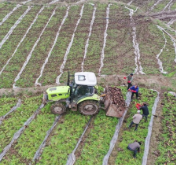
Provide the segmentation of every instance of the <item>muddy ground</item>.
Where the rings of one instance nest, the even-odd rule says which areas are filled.
[[[176,91],[176,85],[175,81],[176,79],[175,77],[169,78],[162,75],[155,76],[143,75],[134,75],[134,78],[133,85],[138,83],[139,87],[145,87],[151,89],[155,89],[161,92],[168,91]],[[57,86],[57,84],[52,84],[54,85],[47,85],[47,86],[22,88],[8,89],[0,89],[0,96],[6,95],[9,96],[15,96],[25,94],[29,94],[33,95],[43,93],[46,89],[50,87]],[[109,76],[97,77],[98,85],[100,85],[104,87],[107,85],[111,86],[112,85],[126,85],[126,79],[123,78],[127,76],[128,75],[107,75]],[[59,85],[63,85],[65,84],[61,84]]]

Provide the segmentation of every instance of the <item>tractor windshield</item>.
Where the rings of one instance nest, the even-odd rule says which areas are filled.
[[[94,94],[94,87],[91,86],[79,85],[76,87],[75,94],[73,95],[78,96],[85,96],[85,95],[89,96],[93,94]]]

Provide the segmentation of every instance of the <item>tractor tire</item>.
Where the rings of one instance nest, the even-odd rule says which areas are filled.
[[[66,113],[66,109],[65,105],[59,102],[56,103],[51,106],[51,111],[53,114],[60,115],[64,113],[65,111]]]
[[[91,115],[89,116],[97,114],[99,111],[99,103],[96,101],[86,100],[88,101],[84,101],[80,103],[78,109],[79,107],[79,112],[84,115]]]

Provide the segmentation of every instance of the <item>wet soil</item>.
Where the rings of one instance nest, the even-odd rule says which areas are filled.
[[[138,83],[139,87],[143,87],[151,89],[156,89],[161,92],[167,91],[167,89],[168,87],[174,89],[172,90],[176,91],[176,88],[172,84],[172,80],[176,79],[175,78],[171,78],[165,77],[161,75],[154,76],[144,75],[134,75],[133,84],[133,85]],[[41,94],[46,91],[47,88],[55,86],[59,86],[56,84],[51,84],[53,85],[42,86],[23,88],[18,88],[12,89],[14,88],[4,89],[5,88],[0,89],[0,97],[4,95],[9,96],[19,96],[25,94],[30,94],[34,95],[37,94]],[[98,85],[106,86],[107,85],[118,85],[116,86],[122,85],[126,85],[126,79],[123,78],[128,75],[108,75],[106,76],[97,77]],[[61,84],[59,85],[63,85],[65,84]]]

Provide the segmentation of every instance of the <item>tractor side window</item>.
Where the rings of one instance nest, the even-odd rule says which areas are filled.
[[[91,86],[88,87],[89,91],[88,93],[93,94],[94,92],[94,88]]]
[[[51,97],[56,97],[57,95],[56,94],[52,94]]]

